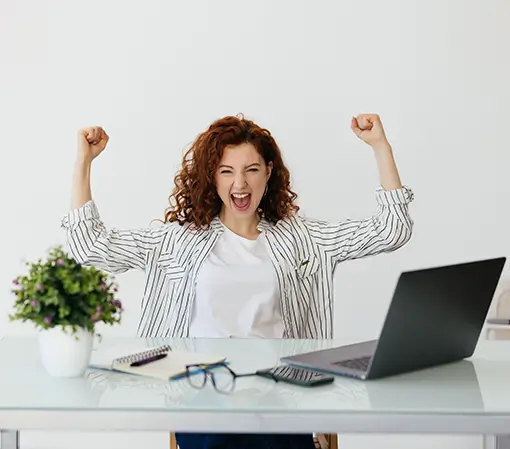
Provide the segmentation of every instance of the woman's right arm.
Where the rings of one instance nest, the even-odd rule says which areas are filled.
[[[67,242],[70,254],[81,264],[95,267],[113,273],[120,273],[132,269],[145,269],[148,252],[161,243],[168,231],[165,227],[134,230],[127,230],[107,229],[101,219],[97,207],[92,198],[90,178],[92,163],[97,156],[105,149],[109,138],[102,128],[98,127],[81,129],[78,134],[78,150],[74,168],[71,204],[71,210],[63,217],[62,226],[66,233]]]

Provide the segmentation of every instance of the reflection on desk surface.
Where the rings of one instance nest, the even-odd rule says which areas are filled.
[[[367,381],[366,386],[370,403],[373,408],[392,410],[400,409],[407,410],[434,410],[443,411],[463,409],[467,411],[472,410],[479,410],[484,408],[484,402],[475,366],[471,361],[464,360],[459,362],[373,381]]]

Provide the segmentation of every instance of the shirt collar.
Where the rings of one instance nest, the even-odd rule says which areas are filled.
[[[224,226],[218,216],[215,216],[211,222],[210,226],[213,231],[220,234],[224,232]],[[269,229],[272,225],[269,221],[264,218],[262,218],[257,226],[257,231],[258,229],[261,233]]]

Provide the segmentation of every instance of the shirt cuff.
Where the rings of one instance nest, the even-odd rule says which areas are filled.
[[[84,220],[97,219],[99,218],[99,212],[97,207],[94,201],[90,200],[79,208],[74,209],[70,211],[62,218],[61,225],[63,228],[72,226]]]
[[[408,204],[414,200],[414,194],[410,188],[406,186],[402,186],[404,187],[398,189],[386,190],[380,187],[376,190],[376,198],[379,204],[385,205],[404,204]]]

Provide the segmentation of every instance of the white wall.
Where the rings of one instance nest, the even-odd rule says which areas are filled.
[[[0,190],[2,197],[2,254],[0,258],[0,333],[14,335],[32,333],[30,326],[8,322],[11,279],[23,269],[22,259],[40,257],[49,246],[63,241],[59,220],[68,209],[76,128],[100,123],[112,137],[109,148],[94,165],[93,194],[108,225],[128,227],[146,226],[154,218],[161,218],[182,151],[211,121],[222,116],[242,112],[271,129],[282,147],[305,213],[323,218],[359,217],[374,211],[373,191],[378,181],[371,150],[355,139],[348,126],[351,115],[361,112],[379,112],[394,148],[404,182],[414,188],[416,199],[411,208],[416,223],[414,238],[404,249],[389,256],[350,263],[339,270],[336,292],[337,297],[336,320],[338,337],[372,338],[378,333],[397,274],[403,269],[507,254],[509,246],[508,118],[510,66],[508,56],[510,4],[504,0],[462,1],[367,0],[360,2],[273,0],[258,1],[128,2],[89,0],[85,2],[4,0],[0,4],[0,121],[1,139]],[[22,434],[28,447],[140,447],[167,448],[167,436],[107,435],[97,444],[94,436]],[[480,437],[387,436],[377,443],[373,436],[343,436],[342,448],[402,447],[481,448]],[[137,272],[119,277],[127,312],[123,325],[107,332],[130,335],[135,332],[142,277]]]

